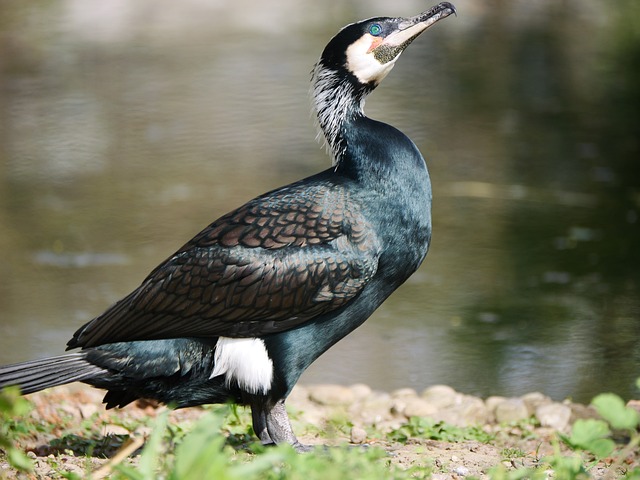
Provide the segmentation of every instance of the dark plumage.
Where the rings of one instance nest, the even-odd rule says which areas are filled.
[[[313,98],[318,120],[335,165],[326,171],[262,195],[215,221],[149,274],[140,287],[78,330],[67,345],[80,351],[52,358],[0,367],[0,386],[18,384],[25,394],[78,380],[108,390],[105,400],[107,407],[123,406],[142,396],[182,407],[231,401],[252,406],[254,431],[264,443],[289,443],[304,451],[291,429],[283,402],[304,370],[331,346],[364,322],[374,310],[419,267],[427,252],[431,235],[431,186],[424,160],[412,141],[394,127],[367,118],[362,111],[364,99],[388,73],[402,51],[426,28],[456,11],[446,1],[413,18],[376,18],[348,25],[329,42],[313,72]]]

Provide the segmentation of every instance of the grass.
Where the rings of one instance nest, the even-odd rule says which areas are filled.
[[[383,448],[342,447],[326,449],[320,448],[310,454],[300,455],[288,446],[266,448],[255,441],[248,411],[231,406],[209,408],[199,420],[190,424],[172,424],[169,420],[170,411],[166,410],[147,423],[149,435],[102,435],[96,415],[81,422],[78,430],[72,433],[66,432],[60,426],[37,421],[29,413],[32,405],[13,388],[0,392],[0,462],[7,462],[16,473],[28,474],[34,471],[34,462],[18,445],[25,444],[35,433],[55,438],[48,443],[50,451],[82,458],[83,478],[106,478],[133,480],[191,480],[206,478],[236,480],[302,480],[355,478],[354,471],[359,479],[394,479],[429,478],[438,468],[425,450],[419,462],[401,468]],[[567,435],[558,434],[552,439],[553,453],[545,456],[532,455],[517,447],[505,447],[500,453],[501,460],[486,473],[493,480],[548,479],[551,471],[556,480],[579,480],[591,478],[594,466],[606,464],[611,478],[640,479],[640,468],[628,466],[627,460],[640,446],[640,415],[626,406],[621,398],[612,394],[602,394],[593,399],[592,404],[600,415],[600,419],[577,420]],[[426,418],[415,417],[390,432],[372,431],[369,438],[382,438],[387,444],[402,445],[431,441],[450,443],[471,441],[489,445],[497,439],[479,427],[458,427]],[[77,473],[66,472],[55,454],[46,460],[60,478],[81,479]],[[333,430],[344,434],[345,417],[336,416],[328,421]],[[97,470],[91,460],[97,457],[111,458]],[[128,428],[133,431],[137,425],[129,423]]]

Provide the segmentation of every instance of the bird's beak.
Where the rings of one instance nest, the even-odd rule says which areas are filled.
[[[372,45],[371,51],[378,57],[378,53],[387,60],[395,59],[412,41],[424,31],[438,21],[456,13],[455,6],[448,2],[443,2],[416,16],[399,20],[398,28],[382,39],[379,43]]]

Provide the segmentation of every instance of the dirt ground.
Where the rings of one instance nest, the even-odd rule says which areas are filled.
[[[401,467],[429,465],[434,468],[433,480],[457,479],[469,476],[488,478],[486,472],[492,467],[502,464],[508,469],[537,466],[542,458],[553,453],[553,440],[557,438],[557,428],[542,426],[531,415],[518,421],[499,422],[491,408],[500,401],[476,399],[454,392],[450,400],[442,401],[450,389],[437,397],[432,416],[462,426],[482,420],[479,431],[491,434],[492,438],[489,442],[474,440],[448,441],[434,440],[419,436],[410,436],[402,441],[391,441],[387,433],[407,423],[409,414],[413,414],[416,407],[429,408],[426,392],[421,396],[409,389],[391,393],[375,392],[362,385],[348,387],[326,386],[296,387],[288,402],[294,428],[303,443],[336,445],[365,444],[380,447],[387,451],[391,460]],[[48,425],[41,432],[35,431],[18,445],[33,459],[36,466],[35,475],[20,478],[60,478],[61,472],[74,472],[83,477],[88,467],[86,452],[91,450],[90,469],[95,473],[119,451],[128,438],[143,438],[149,427],[140,427],[145,417],[154,417],[164,408],[144,402],[118,410],[105,411],[101,404],[102,391],[77,384],[31,395],[29,399],[35,405],[30,417],[38,423]],[[170,412],[171,422],[189,424],[204,413],[203,409],[193,408]],[[594,412],[586,406],[571,404],[572,418],[562,429],[568,431],[574,418],[594,416]],[[607,471],[610,463],[602,462],[589,471],[593,478],[617,478],[619,473]],[[17,474],[5,463],[0,462],[0,478],[16,478]],[[639,461],[637,450],[626,462],[626,467],[636,466]],[[470,409],[467,405],[481,406],[485,408]]]

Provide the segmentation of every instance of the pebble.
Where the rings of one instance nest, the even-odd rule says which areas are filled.
[[[121,426],[112,424],[109,424],[104,426],[103,430],[103,434],[104,436],[111,435],[128,435],[130,434],[129,430]]]
[[[551,398],[539,392],[532,392],[524,395],[521,398],[524,402],[530,415],[534,415],[538,407],[552,403]]]
[[[424,390],[421,395],[421,398],[427,401],[439,409],[445,408],[454,405],[460,395],[451,387],[444,385],[434,385]]]
[[[449,407],[440,410],[431,416],[435,421],[440,421],[462,427],[477,425],[487,423],[490,417],[489,411],[481,399],[471,396],[464,396],[459,394],[459,403]]]
[[[463,477],[468,476],[470,472],[468,468],[463,466],[457,466],[452,469],[452,472],[458,475]]]
[[[485,405],[487,409],[489,416],[489,421],[494,424],[496,420],[495,417],[495,411],[498,405],[508,399],[502,396],[491,396],[485,399]]]
[[[530,416],[525,402],[520,398],[509,398],[497,405],[495,411],[495,418],[498,423],[508,423],[515,422],[527,419]]]
[[[596,410],[591,406],[573,403],[569,402],[564,404],[570,407],[572,413],[571,418],[571,423],[575,422],[577,419],[581,419],[600,418]]]
[[[543,427],[549,427],[563,432],[569,424],[571,416],[571,408],[565,405],[558,403],[548,403],[550,404],[539,405],[535,411],[535,416]]]
[[[75,474],[78,478],[82,478],[87,474],[86,469],[78,465],[69,462],[65,462],[64,469],[66,473],[70,473]]]
[[[367,438],[367,433],[364,429],[360,427],[355,426],[351,428],[350,437],[350,439],[351,443],[356,444],[364,444]]]
[[[392,398],[414,398],[418,396],[416,390],[415,390],[411,388],[401,388],[403,389],[398,389],[392,392],[391,394]]]
[[[315,385],[308,387],[309,398],[318,404],[330,406],[347,405],[353,403],[355,399],[355,395],[351,389],[347,387],[339,385]]]
[[[392,402],[390,410],[391,414],[395,416],[404,416],[407,403],[405,399],[399,398],[397,398],[392,400]]]
[[[371,396],[373,392],[371,388],[365,384],[353,384],[350,388],[356,400],[361,400]]]
[[[434,405],[427,401],[423,399],[415,397],[417,398],[410,398],[406,399],[403,411],[401,412],[405,417],[410,418],[415,416],[420,417],[428,417],[434,415],[438,410]]]

